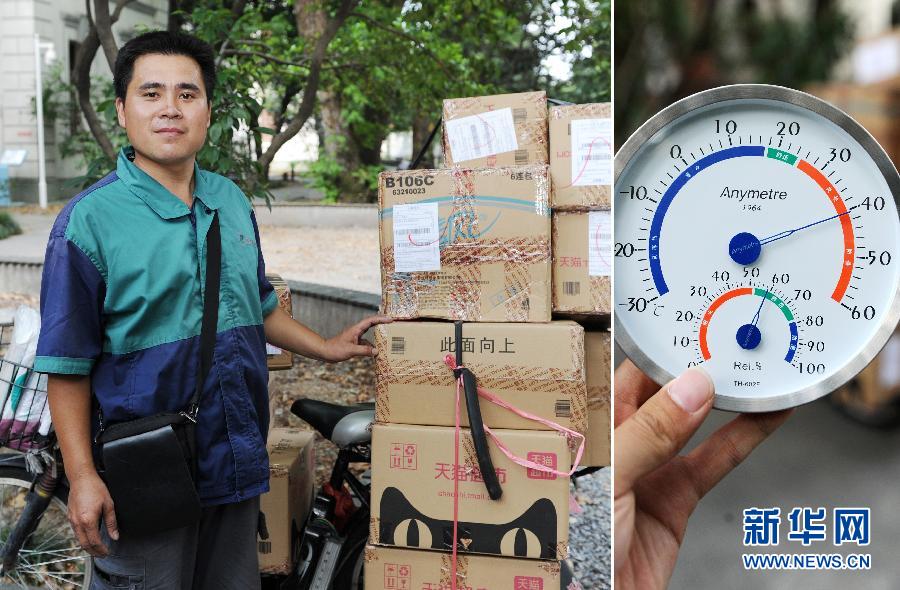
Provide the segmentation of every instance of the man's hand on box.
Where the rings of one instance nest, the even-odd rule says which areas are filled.
[[[374,315],[366,318],[345,330],[336,336],[325,341],[322,355],[323,359],[329,362],[338,362],[357,357],[376,356],[378,352],[372,343],[363,338],[363,334],[370,328],[376,325],[390,323],[394,319],[384,315]]]

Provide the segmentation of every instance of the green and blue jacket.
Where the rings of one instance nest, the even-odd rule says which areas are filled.
[[[98,410],[93,421],[96,431],[100,411],[106,425],[166,411],[175,412],[186,409],[196,385],[205,275],[206,236],[214,214],[219,216],[222,246],[221,286],[214,363],[203,386],[197,426],[199,492],[205,506],[235,502],[267,492],[269,472],[266,442],[268,423],[268,375],[263,320],[277,305],[276,294],[266,277],[254,212],[243,192],[228,178],[195,167],[195,196],[192,209],[132,162],[134,150],[125,147],[119,155],[116,170],[72,199],[59,214],[51,230],[44,265],[40,302],[42,323],[34,369],[58,374],[89,375]]]

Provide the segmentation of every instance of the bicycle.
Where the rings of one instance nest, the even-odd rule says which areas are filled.
[[[295,566],[288,576],[262,576],[263,587],[284,590],[327,590],[331,588],[363,590],[363,550],[368,536],[369,516],[369,484],[352,473],[350,464],[369,462],[371,433],[369,427],[374,417],[374,405],[342,406],[309,399],[299,399],[291,407],[293,413],[313,426],[326,438],[338,445],[338,455],[328,482],[317,491],[305,525],[301,531],[295,531]],[[68,487],[59,451],[51,435],[41,444],[40,453],[44,473],[33,474],[26,463],[35,461],[22,452],[0,453],[0,557],[0,590],[8,587],[69,589],[89,588],[92,574],[89,556],[81,550],[66,518]],[[0,443],[27,448],[26,442],[37,438],[0,439]]]
[[[292,404],[290,412],[306,422],[339,448],[328,482],[317,490],[303,529],[294,531],[292,570],[287,576],[261,575],[262,587],[269,590],[364,590],[364,551],[368,538],[370,514],[370,474],[367,469],[358,478],[349,467],[356,463],[369,464],[371,459],[371,425],[374,419],[374,403],[345,406],[309,399],[299,399]],[[0,446],[9,445],[29,451],[0,453],[0,590],[8,588],[49,588],[65,590],[90,587],[92,572],[90,557],[81,550],[66,517],[68,486],[59,450],[52,434],[42,435],[40,429],[19,428],[17,437],[0,437]],[[25,394],[32,406],[40,399],[38,417],[46,410],[46,381],[38,379],[32,395]],[[562,588],[570,588],[572,573],[567,564],[562,563]],[[10,361],[0,360],[0,389],[4,380],[3,364]],[[261,518],[259,536],[266,538],[265,523]],[[26,368],[16,364],[15,374]],[[42,473],[34,473],[34,466],[42,467]],[[3,329],[0,325],[0,345]]]

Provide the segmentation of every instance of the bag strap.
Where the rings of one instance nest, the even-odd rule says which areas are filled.
[[[196,389],[191,399],[187,414],[190,419],[195,421],[199,408],[199,401],[202,394],[204,384],[212,365],[217,329],[220,285],[221,261],[221,243],[219,221],[217,212],[213,210],[213,218],[206,237],[207,256],[206,261],[206,275],[203,314],[200,337],[200,353],[199,366]]]

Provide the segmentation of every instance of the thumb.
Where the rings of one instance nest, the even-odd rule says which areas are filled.
[[[665,385],[615,430],[615,487],[617,496],[630,490],[638,479],[651,472],[674,457],[699,427],[711,409],[714,393],[714,385],[708,374],[700,368],[690,368],[674,380]]]
[[[111,498],[107,498],[103,505],[103,519],[110,538],[117,541],[119,538],[117,523],[113,502]]]

